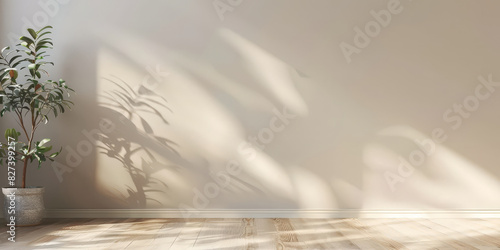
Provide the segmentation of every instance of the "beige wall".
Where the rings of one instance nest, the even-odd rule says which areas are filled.
[[[38,24],[46,17],[55,28],[54,76],[62,77],[77,90],[76,107],[44,131],[65,149],[55,165],[48,163],[39,170],[33,167],[28,181],[33,185],[47,186],[47,208],[143,208],[254,209],[496,209],[500,207],[500,190],[498,161],[500,116],[498,112],[500,72],[499,1],[306,1],[222,0],[227,9],[221,19],[212,1],[60,1],[40,1],[51,3],[49,8],[1,0],[2,44],[7,44],[6,33],[20,33],[25,18]],[[244,142],[255,135],[265,148],[261,150]],[[364,31],[367,25],[372,36],[357,34],[357,27]],[[2,118],[0,126],[5,129],[9,118]]]

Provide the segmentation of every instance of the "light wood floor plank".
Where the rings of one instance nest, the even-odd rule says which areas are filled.
[[[424,229],[426,231],[431,232],[437,235],[440,235],[437,237],[441,238],[442,242],[456,249],[464,249],[477,250],[477,248],[461,240],[457,233],[453,232],[451,233],[447,230],[443,230],[442,226],[431,221],[426,219],[417,219],[419,220],[415,220],[415,221],[417,225],[421,225]]]
[[[500,248],[500,225],[496,226],[496,228],[491,228],[487,225],[485,225],[487,221],[481,221],[480,219],[476,219],[472,220],[464,220],[463,224],[473,226],[475,231],[479,234],[480,234],[484,241],[490,242],[495,245],[499,250]]]
[[[463,249],[500,249],[500,220],[491,219],[288,219],[284,218],[268,219],[245,219],[71,219],[49,220],[38,226],[17,228],[16,243],[8,242],[6,233],[0,234],[0,249],[145,249],[209,249],[226,250],[239,249],[243,250],[264,249]]]
[[[165,249],[169,249],[178,236],[182,230],[186,222],[186,219],[165,219],[162,223],[161,227],[158,230],[151,245],[154,246],[150,249],[156,249],[160,250]]]
[[[492,241],[488,240],[488,238],[478,230],[477,226],[473,222],[473,220],[468,219],[469,223],[463,220],[459,219],[441,219],[435,222],[440,223],[443,228],[448,229],[462,237],[463,241],[471,245],[480,249],[490,249],[497,248],[500,246]]]
[[[335,219],[331,220],[327,220],[330,224],[335,229],[348,240],[361,249],[385,249],[378,242],[370,241],[363,232],[358,231],[358,230],[348,223],[349,219]]]
[[[297,232],[291,223],[290,219],[284,218],[274,218],[273,221],[278,235],[277,240],[277,249],[306,249],[304,242],[299,241],[298,238]]]
[[[402,249],[406,250],[407,248],[405,246],[398,242],[386,237],[384,233],[379,232],[374,228],[367,224],[368,222],[369,221],[364,221],[362,222],[358,219],[352,219],[345,222],[349,225],[354,229],[362,233],[363,236],[371,241],[377,242],[380,245],[385,249]]]
[[[49,223],[45,224],[46,222],[39,226],[34,227],[35,230],[31,230],[27,233],[23,235],[22,230],[23,232],[24,227],[20,227],[20,235],[16,239],[16,244],[23,245],[30,247],[36,247],[35,242],[44,238],[45,237],[50,237],[50,233],[58,230],[66,226],[72,226],[76,225],[90,221],[90,219],[80,220],[71,220],[65,219],[67,220],[61,220],[54,223]]]
[[[244,219],[227,219],[225,220],[217,219],[206,220],[204,227],[200,233],[196,242],[194,249],[236,249],[234,250],[243,249],[248,249],[248,242],[245,236],[246,223]]]
[[[175,240],[170,247],[170,249],[174,250],[178,249],[180,250],[193,248],[195,243],[198,238],[200,232],[203,227],[206,220],[207,219],[190,219],[185,222],[185,223],[183,228],[176,239]]]
[[[253,246],[257,249],[278,249],[278,240],[279,236],[274,225],[274,221],[271,219],[253,219],[254,228],[252,229],[253,233],[251,240],[254,243],[250,245]],[[247,231],[251,229],[247,229]]]
[[[358,247],[348,240],[345,239],[343,235],[339,233],[336,229],[332,228],[328,222],[324,219],[290,219],[296,229],[300,232],[303,231],[302,233],[298,233],[298,237],[299,241],[304,242],[307,249],[360,249]]]
[[[390,224],[387,220],[383,219],[363,219],[358,221],[358,223],[363,223],[363,225],[371,230],[376,234],[386,238],[393,242],[393,245],[401,244],[401,246],[395,246],[402,248],[400,249],[408,248],[408,244],[413,243],[413,237],[406,235],[400,231],[393,228]]]
[[[135,234],[133,237],[131,242],[126,249],[131,249],[135,250],[137,249],[141,249],[145,246],[151,246],[155,240],[158,233],[162,228],[164,223],[165,223],[165,219],[147,219],[136,224],[130,228],[131,232]]]
[[[411,219],[398,219],[396,220],[384,220],[384,224],[388,227],[392,228],[397,231],[403,235],[405,239],[403,241],[406,248],[418,250],[423,249],[454,249],[453,246],[447,244],[439,234],[434,233],[416,222],[415,220]]]

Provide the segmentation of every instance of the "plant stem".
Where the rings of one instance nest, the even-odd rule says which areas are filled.
[[[30,152],[32,147],[32,144],[34,137],[36,123],[34,115],[34,107],[32,103],[31,106],[31,123],[32,127],[31,134],[29,137],[28,146],[28,152]],[[23,176],[22,184],[22,188],[25,188],[26,186],[26,182],[27,168],[28,160],[31,159],[32,156],[30,155],[26,157],[25,157],[24,161]]]
[[[36,129],[36,121],[34,107],[35,109],[33,101],[30,105],[31,121],[31,132],[29,136],[25,128],[23,121],[23,117],[21,114],[21,121],[22,127],[25,133],[28,140],[28,150],[26,151],[30,152],[32,147],[32,143],[34,138],[34,134]],[[26,184],[27,168],[28,162],[32,157],[30,154],[29,156],[25,156],[23,169],[22,188],[26,188]],[[34,63],[36,63],[36,53],[32,52],[34,53]],[[36,75],[33,75],[34,79],[36,79]]]
[[[27,167],[29,158],[27,157],[25,157],[24,160],[23,173],[22,184],[22,188],[25,188],[26,186],[26,181]]]

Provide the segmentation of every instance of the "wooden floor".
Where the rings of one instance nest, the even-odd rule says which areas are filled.
[[[500,249],[500,219],[188,219],[53,219],[44,221],[43,225],[32,227],[17,227],[16,243],[8,242],[6,230],[0,236],[0,249],[149,249],[321,249]]]

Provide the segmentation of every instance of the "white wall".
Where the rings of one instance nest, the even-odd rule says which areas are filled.
[[[39,1],[53,3],[48,9],[11,0],[1,0],[1,44],[9,44],[6,33],[20,34],[24,17],[38,26],[46,15],[55,29],[53,59],[56,63],[52,76],[65,78],[77,91],[75,108],[43,131],[66,149],[54,166],[48,163],[39,170],[34,166],[30,169],[29,184],[47,186],[47,208],[163,208],[234,209],[496,209],[500,208],[500,190],[498,161],[500,117],[498,111],[500,100],[498,86],[482,87],[480,77],[500,82],[500,43],[498,1],[406,1],[341,1],[255,0],[231,1],[235,5],[220,19],[212,1],[77,1]],[[369,42],[359,40],[360,48],[347,60],[341,49],[343,42],[354,46],[355,28],[373,25],[375,20],[370,11],[392,10],[391,19]],[[120,112],[106,96],[114,91],[126,93],[111,82],[126,82],[139,96],[127,94],[129,102],[138,103],[131,114]],[[246,138],[260,134],[267,143],[262,151],[245,144]],[[430,141],[436,128],[440,128],[446,140],[438,145]],[[285,123],[275,114],[284,110],[294,115]],[[116,127],[109,132],[98,125],[104,118]],[[102,137],[90,142],[84,134],[102,131]],[[453,111],[454,105],[463,104],[465,99],[467,111]],[[8,126],[8,118],[1,118],[2,131]],[[228,178],[216,180],[217,173]],[[413,163],[413,172],[406,166]]]

